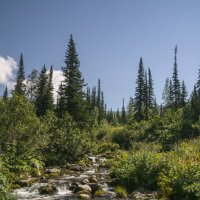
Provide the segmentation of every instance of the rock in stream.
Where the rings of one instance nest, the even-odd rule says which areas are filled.
[[[88,157],[91,161],[91,165],[86,169],[73,165],[69,167],[71,168],[66,170],[68,171],[62,175],[54,176],[46,178],[44,177],[39,181],[35,183],[28,187],[21,187],[23,188],[13,190],[12,194],[16,195],[18,200],[30,200],[28,199],[37,200],[55,200],[91,199],[115,199],[116,195],[113,191],[113,188],[108,186],[106,182],[109,178],[109,171],[103,168],[99,170],[97,169],[99,165],[96,158],[97,157]],[[46,169],[47,174],[58,174],[59,170],[57,169]],[[99,157],[98,160],[104,159]]]

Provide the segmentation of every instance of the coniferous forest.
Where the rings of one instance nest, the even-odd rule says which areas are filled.
[[[171,77],[166,77],[165,85],[163,89],[163,104],[156,103],[153,75],[150,68],[146,69],[142,57],[138,59],[138,72],[135,86],[127,106],[122,99],[121,109],[107,109],[106,101],[101,84],[101,79],[97,80],[97,85],[93,87],[88,87],[80,70],[80,62],[74,39],[71,34],[66,51],[62,71],[64,79],[59,86],[57,100],[53,96],[54,86],[52,80],[54,70],[52,66],[42,66],[40,71],[33,69],[31,73],[26,76],[26,64],[22,53],[19,59],[18,68],[14,89],[10,92],[6,86],[0,102],[0,199],[4,200],[15,199],[35,199],[25,196],[19,197],[17,192],[23,188],[26,192],[37,183],[44,183],[38,188],[37,193],[43,195],[44,199],[93,199],[97,198],[104,199],[150,199],[195,200],[200,198],[200,68],[196,78],[196,83],[191,94],[188,93],[184,80],[179,80],[179,65],[177,61],[178,48],[175,46],[171,69]],[[67,191],[71,191],[70,196],[54,197],[59,193],[57,181],[66,176],[74,177],[62,183]],[[79,177],[94,165],[96,173],[83,180]],[[104,186],[111,189],[104,190]],[[103,175],[100,173],[105,170]]]

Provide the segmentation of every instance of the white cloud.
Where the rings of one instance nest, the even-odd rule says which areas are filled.
[[[12,58],[8,56],[6,57],[8,58],[5,58],[1,56],[0,57],[0,84],[6,85],[10,88],[14,87],[13,86],[13,72],[17,67],[17,62]]]
[[[53,70],[53,75],[52,82],[54,89],[53,93],[55,102],[57,99],[57,94],[58,96],[57,92],[59,88],[59,86],[64,79],[63,75],[61,74],[63,74],[61,70]],[[49,72],[50,71],[46,72],[49,73]]]

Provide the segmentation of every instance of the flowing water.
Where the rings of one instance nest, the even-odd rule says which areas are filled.
[[[106,191],[108,195],[107,194],[106,199],[111,199],[115,198],[115,193],[113,192],[113,188],[108,186],[106,182],[109,178],[109,172],[107,169],[103,169],[103,168],[98,169],[99,164],[96,160],[96,157],[89,157],[92,162],[92,163],[88,169],[80,172],[74,171],[73,171],[69,174],[65,174],[61,176],[58,178],[42,180],[38,182],[33,184],[29,187],[24,187],[19,189],[15,189],[12,193],[17,196],[17,200],[27,200],[31,199],[36,200],[56,200],[77,199],[77,196],[69,189],[72,184],[76,183],[80,184],[83,180],[87,180],[92,176],[96,176],[98,180],[98,183],[104,191]],[[40,194],[39,189],[41,187],[47,185],[51,183],[56,186],[57,190],[56,194],[52,195],[44,195]],[[106,160],[103,158],[99,158],[98,160]],[[100,199],[102,198],[97,198]]]

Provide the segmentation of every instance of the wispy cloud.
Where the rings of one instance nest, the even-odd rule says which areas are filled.
[[[17,62],[12,58],[8,56],[6,57],[8,58],[5,58],[0,55],[0,84],[6,85],[10,88],[14,87],[13,86],[14,81],[13,80],[13,72],[17,67]]]

